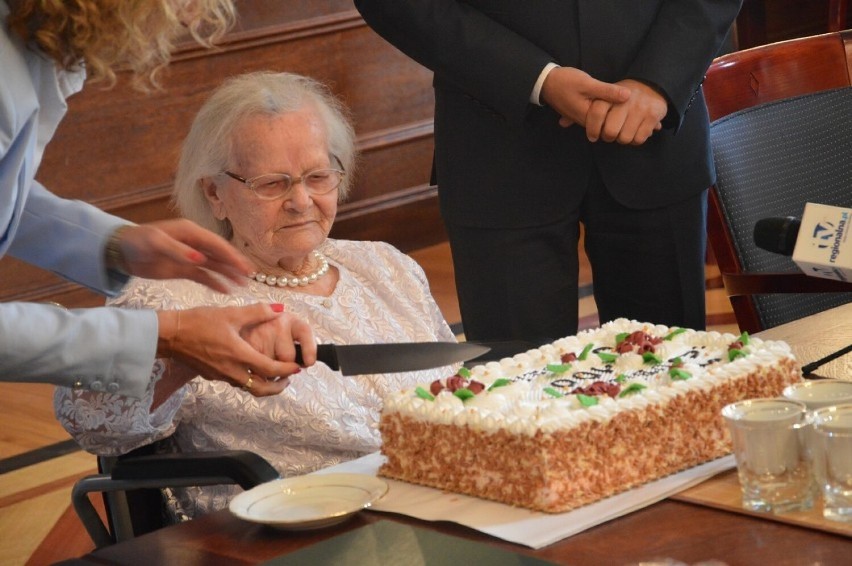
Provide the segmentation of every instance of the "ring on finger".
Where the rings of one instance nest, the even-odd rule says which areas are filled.
[[[243,391],[250,391],[253,385],[253,375],[251,369],[247,369],[247,372],[249,375],[248,379],[242,387]]]

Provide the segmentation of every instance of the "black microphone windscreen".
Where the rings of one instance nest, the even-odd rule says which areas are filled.
[[[754,228],[754,244],[767,251],[784,255],[791,256],[794,250],[796,241],[800,227],[801,221],[794,217],[789,217],[781,218],[778,217],[774,218],[766,218],[758,220]]]

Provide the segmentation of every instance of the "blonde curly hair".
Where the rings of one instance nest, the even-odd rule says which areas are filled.
[[[64,69],[73,71],[85,67],[88,77],[96,81],[106,81],[110,87],[117,81],[115,72],[118,67],[130,68],[137,87],[158,86],[157,75],[169,62],[177,40],[187,33],[202,45],[209,47],[232,26],[236,18],[236,11],[232,0],[11,0],[8,22],[10,30],[18,34],[29,44],[36,47]]]

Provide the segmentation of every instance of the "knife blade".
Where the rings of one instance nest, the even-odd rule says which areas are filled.
[[[450,365],[480,356],[490,351],[487,346],[462,342],[407,342],[401,343],[362,344],[353,345],[319,344],[317,348],[317,358],[332,369],[341,371],[342,375],[355,375],[381,373],[414,371]],[[296,363],[303,364],[300,345],[296,344]]]
[[[509,358],[521,353],[523,353],[538,347],[539,342],[534,342],[515,340],[501,340],[497,341],[475,341],[470,343],[485,346],[490,350],[476,357],[465,361],[465,366],[469,368],[477,365],[481,365],[491,361],[499,361],[505,358]],[[539,343],[545,343],[544,341]]]

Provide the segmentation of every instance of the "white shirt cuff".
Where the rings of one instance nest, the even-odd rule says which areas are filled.
[[[530,102],[535,105],[542,106],[540,99],[540,93],[546,78],[551,71],[560,66],[555,63],[551,62],[544,67],[535,84],[530,97]]]

